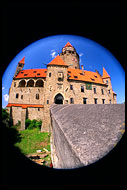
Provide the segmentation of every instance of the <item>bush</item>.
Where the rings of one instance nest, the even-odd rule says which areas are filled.
[[[40,121],[42,120],[38,121],[34,119],[35,120],[26,119],[25,124],[26,129],[40,128],[41,128],[42,121]]]
[[[25,128],[27,129],[29,126],[31,122],[31,120],[30,119],[26,119],[25,122]]]
[[[11,127],[13,124],[12,118],[10,116],[6,109],[2,108],[2,125],[7,127]]]

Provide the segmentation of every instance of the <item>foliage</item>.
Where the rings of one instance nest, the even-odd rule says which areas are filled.
[[[16,143],[15,146],[19,148],[20,148],[21,152],[27,155],[27,154],[36,153],[36,149],[37,150],[45,148],[50,151],[50,137],[48,132],[44,132],[42,133],[38,127],[35,128],[30,130],[28,129],[21,131],[20,132],[20,133],[22,140],[20,143]]]
[[[41,119],[40,121],[38,121],[34,119],[35,120],[26,119],[25,122],[25,128],[28,129],[41,128],[42,123]]]
[[[12,119],[9,115],[9,114],[6,109],[2,108],[2,125],[6,127],[8,127],[12,126]]]
[[[18,142],[21,142],[21,138],[19,133],[13,125],[12,127],[12,121],[11,117],[10,117],[8,112],[6,111],[7,110],[2,108],[2,128],[3,132],[2,130],[3,134],[2,136],[3,138],[3,146],[6,147],[6,151],[8,146],[10,150],[10,146],[11,146]]]

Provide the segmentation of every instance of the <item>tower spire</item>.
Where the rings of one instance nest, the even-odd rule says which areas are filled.
[[[102,78],[104,79],[105,78],[110,78],[109,74],[107,72],[103,66],[103,74]]]

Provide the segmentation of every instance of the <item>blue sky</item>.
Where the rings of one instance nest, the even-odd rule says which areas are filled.
[[[23,69],[42,68],[46,68],[46,64],[48,64],[54,57],[60,53],[62,49],[68,41],[74,46],[78,53],[80,57],[80,65],[84,65],[84,70],[95,71],[96,68],[102,76],[103,67],[105,68],[108,73],[111,77],[111,80],[113,89],[117,94],[117,103],[123,103],[125,100],[125,72],[123,68],[115,57],[106,49],[94,41],[91,40],[80,36],[70,35],[58,35],[56,36],[52,36],[42,39],[39,40],[31,44],[25,48],[20,52],[17,55],[11,62],[6,69],[3,75],[2,80],[2,107],[6,106],[8,102],[8,98],[9,90],[18,62],[25,56],[25,65]]]

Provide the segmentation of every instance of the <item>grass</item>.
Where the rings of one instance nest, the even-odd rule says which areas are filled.
[[[27,129],[23,131],[19,131],[21,139],[21,142],[18,142],[14,145],[19,148],[20,148],[21,152],[26,155],[33,153],[36,153],[37,150],[42,150],[43,152],[43,148],[46,148],[49,152],[50,150],[50,134],[47,132],[40,132],[40,129],[39,128],[36,128],[32,129]]]

